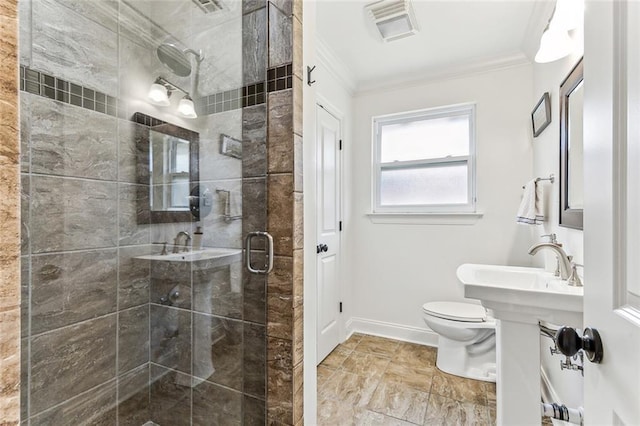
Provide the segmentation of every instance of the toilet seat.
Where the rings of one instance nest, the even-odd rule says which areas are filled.
[[[451,302],[431,302],[423,304],[423,319],[430,330],[438,335],[438,344],[436,365],[440,371],[459,376],[472,379],[492,382],[496,382],[496,345],[495,347],[497,321],[490,312],[480,305],[471,303]]]
[[[438,301],[436,302],[428,302],[423,305],[423,312],[429,315],[446,320],[473,323],[481,323],[487,321],[487,314],[486,310],[483,306],[474,304],[458,302],[448,302]]]

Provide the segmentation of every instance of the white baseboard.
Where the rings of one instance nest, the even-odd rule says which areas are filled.
[[[437,347],[438,341],[438,334],[427,328],[422,328],[403,325],[356,317],[352,317],[345,325],[347,338],[355,332],[383,337],[435,347]]]

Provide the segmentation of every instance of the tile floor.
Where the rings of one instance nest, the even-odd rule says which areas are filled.
[[[318,367],[318,424],[327,426],[366,425],[493,425],[495,421],[496,395],[495,384],[466,379],[440,372],[435,366],[436,354],[435,348],[362,334],[355,334],[336,348]]]

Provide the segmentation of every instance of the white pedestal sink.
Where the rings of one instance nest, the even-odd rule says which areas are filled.
[[[571,287],[550,273],[538,268],[469,264],[463,264],[457,270],[457,276],[464,286],[465,297],[480,300],[485,308],[492,309],[498,322],[497,335],[497,425],[539,425],[541,420],[540,367],[540,354],[539,321],[582,328],[582,305],[583,293],[582,288]]]
[[[202,248],[204,249],[176,253],[145,255],[135,257],[135,259],[156,261],[169,262],[184,262],[193,263],[197,262],[202,263],[206,262],[206,266],[211,268],[236,262],[242,259],[242,250],[230,248]]]

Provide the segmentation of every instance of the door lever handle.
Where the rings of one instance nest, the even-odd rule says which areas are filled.
[[[328,250],[328,246],[325,244],[318,244],[316,248],[317,254],[321,253],[322,252],[327,252]]]
[[[556,334],[555,339],[558,349],[565,355],[570,357],[576,354],[579,350],[583,350],[588,360],[594,363],[601,363],[603,356],[603,344],[597,329],[593,328],[585,328],[583,336],[579,336],[574,328],[565,326],[560,328]]]

